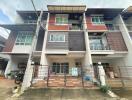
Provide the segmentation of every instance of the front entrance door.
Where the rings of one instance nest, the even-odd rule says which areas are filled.
[[[52,65],[52,72],[56,74],[63,74],[65,71],[65,73],[69,73],[69,64],[67,63],[60,63],[54,62]]]

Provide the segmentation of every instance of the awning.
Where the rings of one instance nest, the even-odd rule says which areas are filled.
[[[10,30],[19,31],[32,31],[36,30],[36,24],[1,24],[0,27],[2,27]]]
[[[60,12],[67,13],[81,13],[85,12],[86,6],[87,5],[47,5],[48,11],[51,12],[57,12],[55,13],[59,12],[60,14]]]

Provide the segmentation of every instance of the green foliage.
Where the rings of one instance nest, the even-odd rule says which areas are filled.
[[[7,76],[11,76],[11,73],[8,73]]]
[[[100,88],[101,92],[105,93],[109,92],[107,91],[111,89],[110,86],[106,85],[104,86],[100,86]]]

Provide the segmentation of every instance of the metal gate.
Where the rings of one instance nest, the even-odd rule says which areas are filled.
[[[117,76],[118,77],[110,79],[106,77],[106,80],[107,84],[111,86],[112,87],[126,87],[127,88],[132,87],[132,66],[119,66],[116,68]]]
[[[32,78],[32,83],[34,85],[34,83],[37,84],[38,83],[40,85],[41,84],[42,86],[44,86],[44,87],[91,87],[94,86],[92,82],[88,81],[85,80],[85,78],[84,78],[84,71],[83,68],[81,66],[80,69],[78,69],[79,72],[78,73],[80,74],[78,76],[72,76],[72,75],[70,75],[69,73],[68,74],[66,68],[63,69],[63,73],[60,74],[53,73],[52,69],[53,70],[51,66],[48,66],[47,77],[46,78],[43,78],[43,80],[40,81],[37,81],[37,83],[34,82],[34,79],[39,79],[40,77],[38,77],[38,70],[39,70],[39,67],[42,67],[42,66],[36,66],[34,67],[33,78]],[[39,76],[43,76],[43,70],[41,70],[41,73],[39,73]],[[40,75],[40,74],[42,74],[42,75]],[[38,83],[38,82],[40,82],[40,83]],[[70,68],[69,68],[70,71]]]

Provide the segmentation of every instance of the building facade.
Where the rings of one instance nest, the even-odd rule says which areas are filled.
[[[69,86],[76,87],[84,85],[85,86],[91,86],[93,81],[94,82],[98,80],[98,62],[101,62],[104,68],[106,75],[107,79],[118,79],[121,72],[123,77],[129,77],[122,69],[119,73],[119,67],[125,68],[130,74],[132,70],[128,70],[127,66],[132,66],[131,57],[132,53],[131,26],[132,21],[131,19],[132,15],[132,11],[128,11],[128,9],[100,8],[87,8],[83,5],[79,6],[74,6],[48,5],[48,11],[38,11],[37,13],[40,17],[38,18],[35,11],[17,11],[23,20],[23,23],[19,23],[12,25],[0,25],[0,26],[11,30],[10,34],[5,47],[2,53],[10,55],[10,58],[7,65],[5,72],[5,76],[9,73],[16,70],[20,70],[22,66],[25,70],[25,74],[22,86],[25,88],[31,86],[31,84],[37,84],[40,80],[44,87],[47,81],[49,86]]]

